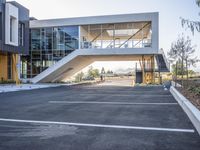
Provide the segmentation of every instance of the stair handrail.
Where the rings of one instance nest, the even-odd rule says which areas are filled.
[[[167,59],[163,49],[160,49],[159,51],[160,55],[161,53],[163,57],[168,70],[170,70],[170,64]]]

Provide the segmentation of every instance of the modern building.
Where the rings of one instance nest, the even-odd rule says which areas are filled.
[[[29,10],[16,2],[6,2],[6,0],[0,0],[0,80],[17,80],[18,78],[27,79],[34,83],[43,82],[57,82],[64,81],[85,67],[96,61],[137,61],[139,64],[136,69],[136,82],[141,83],[150,83],[154,82],[156,74],[169,70],[167,62],[163,53],[159,49],[159,15],[157,12],[153,13],[127,14],[117,15],[99,16],[74,18],[44,20],[37,20],[34,18],[29,18]]]
[[[159,49],[159,15],[156,11],[155,13],[126,14],[120,15],[97,16],[91,17],[70,18],[64,19],[36,20],[30,20],[30,71],[28,71],[27,77],[32,79],[32,83],[43,82],[55,82],[64,81],[82,69],[95,61],[136,61],[140,62],[139,69],[136,70],[137,80],[138,83],[144,82],[145,83],[150,83],[154,82],[156,72],[168,71],[168,65],[163,53]]]
[[[14,2],[7,2],[4,0],[0,0],[0,81],[4,81],[9,80],[15,81],[19,79],[20,77],[20,70],[23,70],[23,68],[20,68],[20,56],[23,55],[28,55],[29,53],[29,10],[24,7],[18,3],[13,1]]]

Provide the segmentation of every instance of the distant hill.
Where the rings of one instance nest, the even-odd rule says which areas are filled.
[[[114,73],[117,74],[127,74],[131,72],[132,73],[136,72],[135,71],[135,68],[119,68],[115,70]]]

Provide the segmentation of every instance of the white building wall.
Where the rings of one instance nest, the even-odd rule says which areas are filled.
[[[18,46],[18,25],[19,19],[18,21],[19,16],[19,12],[18,8],[13,5],[9,3],[6,3],[5,12],[5,44],[11,45],[14,46]],[[12,39],[13,39],[11,42],[11,36],[10,38],[11,32],[11,28],[10,30],[11,26],[10,27],[11,23],[11,18],[13,19],[12,28]]]

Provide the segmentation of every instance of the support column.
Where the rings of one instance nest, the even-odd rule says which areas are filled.
[[[153,80],[153,84],[155,84],[155,56],[154,54],[152,59],[153,63],[153,66],[152,64],[153,70],[153,76],[152,74]]]
[[[145,68],[145,63],[144,56],[142,56],[142,68],[143,80],[143,84],[147,83],[146,82]]]
[[[12,59],[13,65],[12,66],[13,74],[12,75],[14,80],[15,80],[17,85],[21,84],[20,83],[19,77],[18,74],[18,67],[17,69],[18,61],[18,55],[16,54],[12,54]]]
[[[151,58],[151,74],[152,78],[151,81],[154,85],[155,83],[155,58],[154,54]]]

